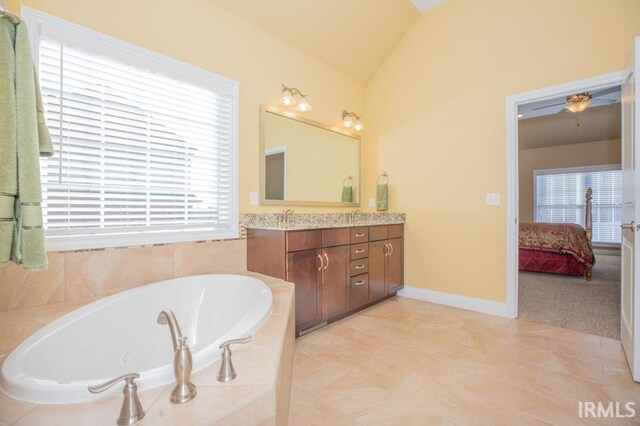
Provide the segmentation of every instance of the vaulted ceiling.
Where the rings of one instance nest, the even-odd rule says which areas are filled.
[[[406,32],[420,13],[418,7],[422,11],[440,4],[443,0],[269,0],[209,0],[220,7],[249,22],[293,46],[365,83],[371,78]]]

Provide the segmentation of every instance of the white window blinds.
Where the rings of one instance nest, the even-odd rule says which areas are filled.
[[[536,198],[535,213],[536,222],[559,223],[575,223],[585,226],[585,195],[587,188],[591,187],[593,191],[592,207],[593,225],[593,241],[603,243],[620,243],[621,239],[620,229],[622,205],[621,193],[622,187],[622,176],[618,166],[598,166],[589,168],[566,169],[561,171],[547,170],[540,170],[535,172],[535,194]]]
[[[58,29],[48,34],[46,24],[37,41],[37,58],[46,117],[56,151],[55,156],[41,161],[44,219],[49,246],[68,249],[237,237],[236,174],[236,117],[237,87],[220,89],[214,80],[219,76],[201,77],[205,72],[169,59],[154,57],[145,62],[145,55],[158,55],[142,50],[134,53],[120,45],[90,47],[76,44]],[[171,61],[165,73],[162,61]]]

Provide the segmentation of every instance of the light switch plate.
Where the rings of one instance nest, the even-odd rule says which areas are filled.
[[[256,192],[250,192],[250,205],[257,205],[259,204],[258,193]]]
[[[372,208],[376,207],[376,199],[374,198],[370,198],[369,201],[369,207],[373,207]]]
[[[495,206],[500,205],[500,193],[487,193],[486,196],[486,205],[489,206]]]

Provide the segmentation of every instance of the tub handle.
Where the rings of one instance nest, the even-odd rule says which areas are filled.
[[[92,386],[88,386],[88,390],[92,393],[97,394],[103,392],[123,380],[125,380],[127,385],[133,385],[135,380],[141,376],[137,373],[129,373],[113,379],[104,383],[100,385]]]
[[[228,340],[220,345],[220,349],[222,349],[222,359],[220,368],[217,380],[221,382],[228,382],[234,379],[237,375],[233,366],[231,358],[232,353],[229,347],[233,344],[243,344],[247,343],[251,340],[251,336],[237,339]]]
[[[126,382],[123,391],[124,399],[117,422],[118,425],[130,425],[142,419],[146,414],[138,397],[137,392],[137,386],[134,381],[141,376],[137,373],[129,373],[111,380],[99,385],[87,387],[90,392],[95,394],[103,392],[123,380]]]

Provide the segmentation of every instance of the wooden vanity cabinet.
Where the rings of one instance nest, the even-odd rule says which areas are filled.
[[[402,288],[403,268],[402,261],[403,225],[386,225],[382,226],[368,226],[291,231],[247,229],[247,270],[277,277],[295,283],[296,311],[296,334],[314,327],[340,318],[393,295]]]
[[[374,302],[394,293],[403,288],[403,225],[386,225],[380,226],[370,227],[369,238],[369,302]]]

